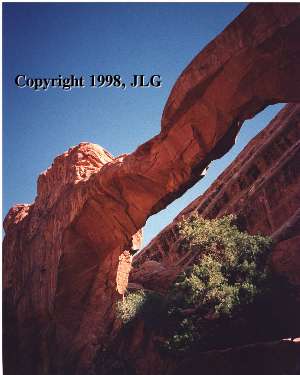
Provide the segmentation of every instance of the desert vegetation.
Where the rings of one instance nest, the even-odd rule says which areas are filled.
[[[271,246],[271,239],[260,235],[251,235],[239,229],[236,217],[232,215],[210,220],[195,215],[183,220],[178,225],[182,239],[181,246],[185,252],[191,251],[195,254],[195,263],[179,276],[165,297],[157,294],[141,291],[130,293],[121,301],[117,305],[117,313],[124,323],[128,323],[141,314],[143,314],[145,320],[151,320],[151,309],[166,315],[169,322],[165,342],[165,348],[171,352],[186,351],[194,345],[203,346],[204,350],[210,341],[215,339],[221,329],[231,324],[233,320],[240,321],[246,311],[258,301],[260,297],[269,295],[272,276],[268,263],[268,257]]]

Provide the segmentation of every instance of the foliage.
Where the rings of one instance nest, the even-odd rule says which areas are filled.
[[[138,292],[133,292],[124,297],[124,300],[121,300],[117,302],[117,309],[116,307],[117,316],[124,322],[122,323],[127,323],[134,319],[142,309],[142,308],[145,303],[146,299],[146,295],[144,291],[136,291]]]
[[[129,293],[125,296],[123,301],[121,300],[117,302],[117,315],[123,322],[125,324],[131,321],[138,316],[142,314],[145,322],[145,325],[150,328],[155,328],[159,325],[160,321],[160,317],[164,314],[166,309],[165,302],[164,298],[158,293],[151,291],[146,291],[141,290]]]
[[[271,243],[271,239],[258,235],[253,236],[239,230],[234,223],[236,219],[232,214],[219,219],[207,220],[196,215],[180,223],[180,232],[184,239],[184,248],[200,255],[198,262],[186,272],[179,277],[170,292],[169,299],[169,315],[174,321],[174,331],[167,343],[167,347],[173,351],[185,351],[196,343],[204,344],[209,341],[211,337],[217,335],[219,326],[230,319],[239,315],[246,307],[254,302],[258,296],[267,293],[270,277],[267,260]]]
[[[176,353],[183,352],[195,346],[201,350],[205,350],[216,346],[222,337],[226,339],[227,345],[232,334],[241,331],[244,340],[243,332],[239,329],[248,325],[244,322],[247,314],[252,316],[257,313],[253,306],[257,306],[268,295],[271,283],[271,275],[268,265],[268,257],[271,246],[271,239],[258,235],[253,235],[240,231],[237,225],[235,216],[231,215],[212,220],[204,219],[196,215],[182,221],[179,225],[179,229],[182,240],[182,247],[185,252],[190,252],[193,256],[194,265],[189,268],[179,276],[166,296],[148,291],[140,291],[129,293],[123,300],[117,303],[117,313],[124,323],[128,323],[142,313],[146,327],[160,331],[163,324],[164,336],[168,338],[164,347],[170,352]],[[261,304],[257,311],[261,311]]]

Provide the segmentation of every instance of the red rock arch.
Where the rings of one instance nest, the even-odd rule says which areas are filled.
[[[46,369],[55,373],[74,374],[85,373],[92,361],[98,344],[111,332],[114,320],[112,305],[115,297],[115,281],[119,254],[130,244],[132,237],[145,223],[148,217],[165,207],[200,179],[203,170],[213,160],[220,157],[230,149],[244,120],[253,116],[268,105],[279,102],[300,102],[300,96],[300,8],[299,4],[252,4],[196,57],[180,76],[173,88],[164,110],[161,133],[142,145],[130,155],[115,158],[97,145],[81,144],[56,159],[52,167],[39,177],[37,201],[31,205],[20,205],[11,209],[4,223],[6,234],[4,242],[4,366],[6,374],[39,374]],[[9,356],[10,350],[15,353],[14,359]]]

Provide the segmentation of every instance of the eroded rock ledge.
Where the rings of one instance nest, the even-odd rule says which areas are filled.
[[[115,284],[118,259],[121,252],[131,246],[133,236],[145,223],[148,217],[165,207],[201,178],[202,172],[212,160],[220,157],[230,149],[244,120],[253,116],[271,103],[300,101],[299,82],[300,47],[298,37],[300,33],[300,4],[255,4],[250,6],[195,58],[178,79],[170,95],[163,114],[161,133],[141,146],[132,154],[114,158],[98,145],[80,144],[57,158],[49,169],[41,175],[38,181],[37,197],[33,205],[19,205],[12,208],[5,219],[4,225],[6,233],[3,250],[4,267],[3,293],[4,309],[4,370],[6,375],[74,374],[86,374],[91,365],[97,349],[111,332],[114,319],[113,303],[116,297]]]

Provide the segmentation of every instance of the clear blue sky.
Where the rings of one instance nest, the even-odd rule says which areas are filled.
[[[13,204],[33,202],[36,192],[36,182],[38,175],[50,165],[54,157],[82,141],[88,141],[99,144],[115,155],[132,152],[141,144],[159,132],[161,114],[170,91],[178,76],[196,54],[245,8],[245,3],[191,3],[187,4],[97,3],[30,3],[5,3],[3,7],[4,28],[3,45],[3,146],[4,216]],[[133,89],[121,90],[112,88],[100,89],[85,88],[66,91],[57,88],[42,92],[35,92],[29,89],[18,89],[13,81],[17,74],[25,74],[30,77],[53,77],[72,74],[87,76],[91,74],[119,74],[127,81],[132,74],[158,74],[162,76],[163,86],[159,89]],[[205,190],[218,175],[258,131],[262,129],[283,105],[277,105],[268,108],[254,119],[245,124],[236,145],[227,156],[212,164],[206,177],[162,212],[149,219],[145,228],[145,239],[146,243],[169,222],[182,209]]]

